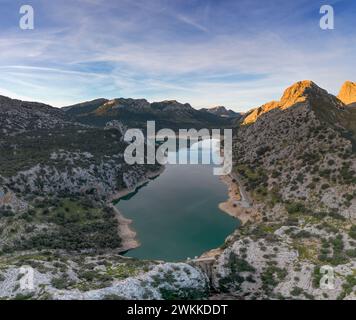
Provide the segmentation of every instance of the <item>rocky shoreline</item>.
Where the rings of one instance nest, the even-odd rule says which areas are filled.
[[[228,189],[228,198],[226,201],[219,204],[219,208],[226,213],[236,218],[240,221],[243,226],[248,222],[257,222],[260,218],[259,213],[252,207],[245,205],[242,199],[239,186],[235,180],[230,174],[225,176],[221,176],[220,179],[223,183],[227,185]]]
[[[227,214],[239,220],[241,226],[242,226],[249,222],[254,223],[259,222],[260,218],[258,211],[251,207],[246,207],[243,203],[241,195],[239,186],[234,177],[230,174],[231,175],[225,175],[220,177],[220,180],[227,186],[228,190],[228,198],[226,201],[219,203],[219,209],[225,214]],[[216,258],[224,252],[221,248],[215,248],[203,253],[199,258],[201,259],[212,258]],[[225,241],[228,241],[234,234],[236,231],[228,236]]]

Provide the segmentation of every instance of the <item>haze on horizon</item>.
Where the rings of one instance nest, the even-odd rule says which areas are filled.
[[[316,0],[311,3],[307,0],[284,1],[274,0],[264,3],[257,0],[195,0],[189,1],[167,0],[118,0],[70,0],[56,1],[34,0],[30,2],[35,12],[35,30],[23,30],[19,29],[19,9],[24,2],[16,0],[0,0],[0,94],[20,99],[40,101],[56,106],[63,106],[101,97],[110,98],[120,97],[145,98],[150,101],[172,99],[190,103],[197,108],[223,105],[236,111],[245,111],[271,100],[277,100],[286,87],[299,80],[310,79],[335,95],[345,80],[355,81],[356,67],[354,61],[356,54],[356,2],[351,0]],[[319,29],[320,7],[325,4],[333,5],[335,12],[335,30],[323,30]]]

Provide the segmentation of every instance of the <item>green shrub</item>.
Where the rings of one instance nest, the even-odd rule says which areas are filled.
[[[356,225],[352,225],[349,232],[349,235],[351,238],[356,240]]]
[[[302,214],[306,212],[306,206],[305,208],[304,204],[297,202],[293,203],[290,203],[286,205],[286,209],[289,214]]]

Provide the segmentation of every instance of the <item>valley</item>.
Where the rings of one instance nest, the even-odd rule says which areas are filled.
[[[3,133],[0,139],[0,296],[5,299],[213,299],[220,296],[241,300],[254,299],[355,299],[356,251],[356,197],[355,110],[356,96],[354,83],[345,82],[337,98],[311,81],[300,81],[287,88],[279,101],[270,102],[243,115],[241,119],[227,120],[206,111],[198,113],[189,106],[173,102],[150,104],[146,101],[129,99],[97,100],[63,109],[0,97],[0,127]],[[123,139],[125,127],[140,126],[145,121],[154,119],[159,116],[160,125],[170,124],[176,130],[182,118],[182,126],[192,126],[197,129],[204,125],[233,128],[233,172],[225,181],[211,180],[206,173],[197,176],[203,181],[197,186],[187,178],[203,168],[184,173],[172,170],[165,172],[160,164],[142,165],[126,165],[122,155],[127,145]],[[224,220],[222,230],[216,221],[205,230],[214,236],[196,236],[205,243],[186,253],[182,251],[187,244],[163,257],[155,254],[154,245],[146,235],[163,233],[162,253],[170,236],[177,240],[190,218],[176,216],[194,203],[189,214],[197,213],[185,235],[195,235],[191,232],[204,227],[203,212],[208,211]],[[133,220],[128,226],[135,230],[143,248],[137,248],[137,259],[121,253],[129,248],[123,245],[126,239],[112,201],[121,193],[141,186],[136,194],[126,194],[131,200],[119,202],[118,206],[124,217]],[[172,201],[169,196],[173,184],[182,195],[185,184],[201,191],[171,198],[177,200],[171,212],[177,220],[171,225],[162,225],[156,229],[154,219],[165,220],[154,215],[160,208],[154,195],[159,193],[167,209]],[[184,259],[194,253],[213,259],[210,280],[202,268]],[[25,265],[34,269],[34,288],[26,290],[20,287],[20,267]],[[321,285],[323,265],[333,269],[332,290]],[[221,208],[240,220],[241,224],[217,208]],[[139,217],[146,207],[148,218]],[[143,186],[152,176],[161,174],[157,178]]]

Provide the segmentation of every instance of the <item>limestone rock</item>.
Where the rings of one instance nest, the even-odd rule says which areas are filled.
[[[349,105],[355,103],[356,103],[356,82],[346,81],[343,85],[339,93],[338,97],[341,101],[347,105]]]

